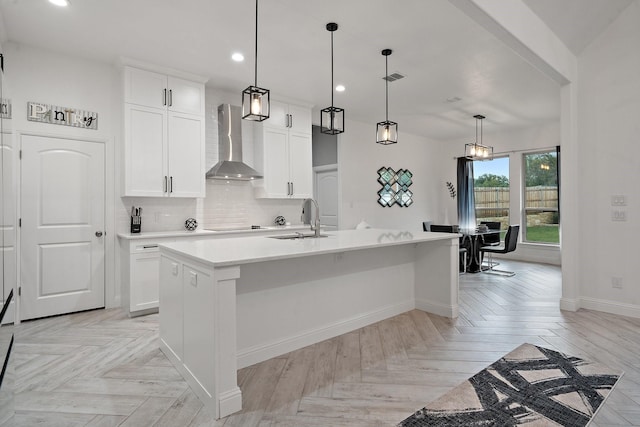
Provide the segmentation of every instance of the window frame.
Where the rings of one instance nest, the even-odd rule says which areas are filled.
[[[527,244],[554,247],[559,247],[560,243],[551,242],[529,241],[527,235],[527,214],[532,212],[536,213],[541,212],[556,212],[558,215],[558,233],[560,233],[561,220],[560,195],[561,188],[560,181],[560,147],[558,147],[540,149],[522,152],[521,159],[521,198],[522,202],[521,217],[523,226],[521,228],[521,242]],[[550,208],[527,208],[526,204],[527,184],[526,186],[527,168],[526,159],[528,155],[545,154],[556,153],[556,168],[557,198],[558,196],[557,208],[554,210]]]
[[[507,177],[509,181],[508,193],[509,197],[509,202],[506,208],[507,214],[507,226],[511,224],[512,210],[512,191],[513,193],[511,174],[511,166],[512,158],[509,153],[502,153],[504,154],[494,155],[491,159],[481,160],[474,160],[474,183],[477,178],[477,175],[475,165],[476,162],[483,162],[481,163],[490,162],[499,159],[507,159],[508,163],[507,169],[508,173]],[[478,217],[477,199],[475,200],[476,208],[475,206],[476,225],[477,227],[482,219]],[[503,228],[505,229],[501,229],[501,238],[503,239],[506,232],[507,228]],[[476,188],[474,184],[474,200],[475,198],[475,192]]]

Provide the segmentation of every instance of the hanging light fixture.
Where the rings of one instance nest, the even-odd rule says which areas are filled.
[[[388,85],[389,81],[388,68],[388,56],[392,54],[392,49],[385,49],[380,52],[385,58],[385,89],[386,121],[377,123],[377,135],[376,142],[385,145],[393,144],[397,143],[397,123],[388,120]]]
[[[483,136],[482,121],[486,116],[478,115],[473,116],[476,120],[476,137],[475,142],[465,144],[465,158],[472,160],[489,160],[493,158],[493,147],[483,144]],[[480,140],[478,140],[478,122],[480,122]]]
[[[344,132],[344,109],[336,107],[334,107],[334,80],[333,65],[334,61],[333,48],[333,34],[338,28],[338,24],[334,23],[327,23],[326,28],[331,34],[331,106],[321,110],[321,133],[334,135],[339,134]]]
[[[269,118],[270,106],[270,91],[267,89],[261,88],[257,86],[257,66],[258,44],[258,0],[256,0],[255,38],[255,55],[254,59],[255,69],[255,76],[254,85],[247,87],[242,93],[242,118],[247,120],[258,121],[262,121]]]

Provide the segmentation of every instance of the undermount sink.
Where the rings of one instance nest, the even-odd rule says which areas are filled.
[[[328,235],[325,235],[321,234],[317,236],[314,234],[305,234],[300,233],[296,234],[287,235],[271,236],[266,236],[266,237],[275,239],[286,240],[293,240],[300,239],[313,238],[317,238],[328,237]]]

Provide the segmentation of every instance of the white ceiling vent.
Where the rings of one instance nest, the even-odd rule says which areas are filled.
[[[389,82],[392,82],[403,78],[407,76],[405,75],[404,75],[399,72],[394,72],[383,78],[381,79],[386,80]]]

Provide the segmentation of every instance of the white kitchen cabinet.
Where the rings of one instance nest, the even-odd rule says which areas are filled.
[[[256,198],[309,198],[313,195],[312,173],[311,109],[274,102],[270,119],[262,123],[256,125],[254,151],[254,166],[263,174],[264,178],[254,182]]]
[[[289,104],[277,101],[271,101],[270,106],[270,115],[269,119],[263,122],[265,126],[283,128],[297,133],[312,134],[312,116],[311,109],[306,107],[293,104]]]
[[[163,197],[205,197],[205,130],[204,107],[204,84],[135,68],[125,66],[124,145],[124,196]]]
[[[183,113],[199,115],[204,114],[204,104],[205,92],[203,83],[159,73],[126,66],[124,70],[125,103],[133,104]]]

